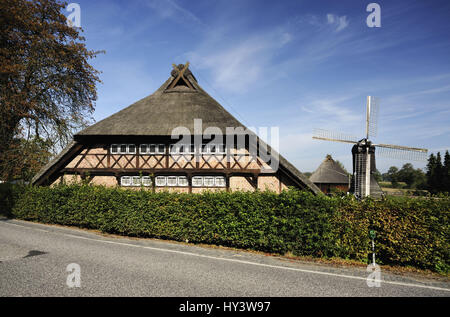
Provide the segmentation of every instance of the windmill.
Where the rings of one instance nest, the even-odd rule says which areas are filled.
[[[410,147],[386,144],[376,144],[369,140],[377,135],[377,119],[379,107],[379,99],[368,95],[367,100],[366,123],[366,137],[356,142],[358,138],[338,132],[334,132],[321,129],[315,129],[313,135],[313,139],[347,143],[352,144],[353,172],[350,191],[353,192],[356,197],[361,198],[369,196],[381,196],[382,192],[373,174],[376,170],[375,159],[375,150],[377,147],[379,155],[392,158],[422,161],[425,161],[427,157],[427,149],[415,148]]]

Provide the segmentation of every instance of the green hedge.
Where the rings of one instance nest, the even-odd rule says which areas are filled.
[[[450,231],[449,226],[450,200],[448,196],[439,199],[394,197],[381,201],[366,200],[359,202],[350,197],[337,197],[315,196],[309,193],[291,189],[279,195],[269,192],[223,192],[196,194],[154,193],[144,190],[132,190],[84,185],[62,185],[54,187],[10,187],[6,198],[7,202],[0,205],[15,217],[27,220],[97,229],[103,232],[142,237],[149,237],[221,245],[283,254],[289,251],[295,255],[319,257],[336,257],[367,262],[371,247],[367,232],[372,228],[377,231],[376,245],[378,263],[411,266],[447,273],[449,269]]]

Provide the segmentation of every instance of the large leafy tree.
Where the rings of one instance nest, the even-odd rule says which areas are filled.
[[[83,30],[67,26],[63,10],[67,4],[54,0],[0,0],[0,173],[4,174],[9,156],[17,154],[17,146],[25,140],[31,144],[44,140],[49,141],[54,150],[67,144],[75,132],[90,122],[95,105],[96,96],[96,86],[99,81],[98,72],[87,62],[98,53],[88,50],[84,44],[85,40],[80,34]]]

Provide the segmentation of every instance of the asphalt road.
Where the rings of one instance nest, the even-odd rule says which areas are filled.
[[[448,282],[389,274],[382,271],[380,287],[368,287],[366,279],[369,273],[360,268],[340,268],[304,262],[291,261],[280,258],[247,252],[195,246],[149,239],[132,239],[103,236],[92,232],[13,220],[0,219],[0,296],[167,296],[198,297],[223,296],[227,297],[342,296],[450,296],[450,286]],[[70,287],[66,284],[69,273],[66,266],[74,262],[80,266],[80,287]]]

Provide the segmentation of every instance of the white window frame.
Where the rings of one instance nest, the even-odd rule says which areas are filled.
[[[136,187],[137,187],[141,186],[142,182],[141,177],[139,176],[132,176],[131,185],[131,186]],[[135,183],[135,180],[137,180],[137,183]]]
[[[176,176],[167,176],[167,186],[170,187],[176,187],[178,184],[178,177]],[[171,184],[170,181],[170,180],[174,180],[175,182]]]
[[[118,144],[111,144],[110,149],[110,154],[120,154],[120,145]],[[117,151],[113,152],[113,146],[117,147],[116,148],[116,150]]]
[[[136,144],[127,144],[127,154],[136,154],[137,152],[137,148]],[[134,146],[134,151],[133,153],[130,149],[131,146]]]
[[[216,187],[226,187],[226,181],[224,176],[216,176],[214,179],[214,183]]]
[[[204,187],[215,187],[215,180],[213,176],[205,176],[203,179],[203,183]],[[211,184],[207,184],[207,181],[211,181]]]
[[[150,150],[150,145],[148,144],[140,144],[139,147],[139,154],[149,154]],[[143,151],[142,148],[144,146],[146,147],[146,151]]]
[[[192,186],[195,187],[203,187],[203,176],[196,176],[192,177]],[[200,184],[196,184],[197,179],[198,181],[199,179],[201,183]]]
[[[176,144],[171,144],[169,148],[169,153],[172,154],[179,154],[179,146]]]
[[[156,149],[155,154],[165,154],[166,150],[166,148],[165,144],[156,144]],[[159,148],[161,146],[163,147],[163,151],[161,152]]]
[[[127,154],[128,149],[128,145],[126,144],[119,144],[119,149],[118,154]],[[121,150],[122,146],[125,146],[125,151],[123,151]]]
[[[215,153],[220,154],[226,154],[226,149],[225,144],[217,144],[217,147],[215,147],[219,150]]]
[[[163,187],[167,185],[167,177],[165,176],[157,176],[155,179],[155,185],[158,187]],[[163,183],[160,183],[161,180],[163,180]]]
[[[130,176],[122,176],[121,179],[121,186],[127,187],[132,186],[132,177]],[[126,182],[124,181],[127,180]]]
[[[188,178],[185,176],[178,176],[178,186],[181,187],[187,187],[189,185]]]
[[[142,186],[147,187],[153,186],[152,185],[152,180],[150,176],[142,176],[141,180]]]

